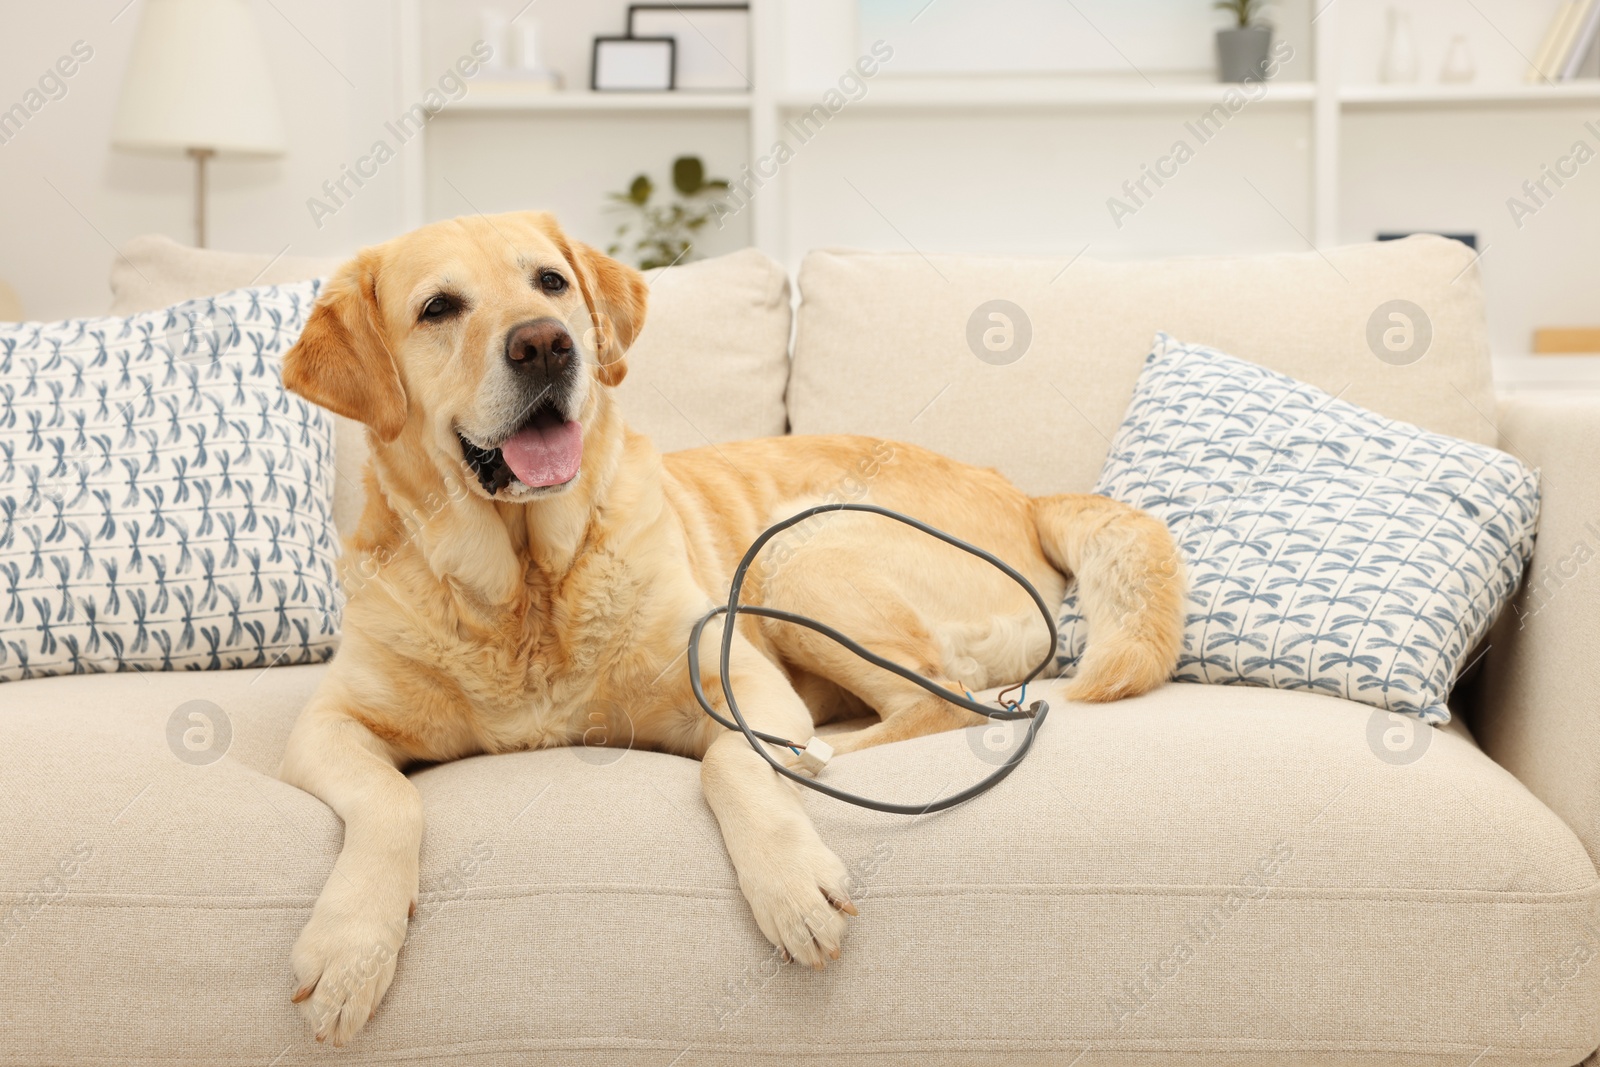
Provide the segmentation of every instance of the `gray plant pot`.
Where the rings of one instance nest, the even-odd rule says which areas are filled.
[[[1226,29],[1217,31],[1217,45],[1220,81],[1237,83],[1252,80],[1261,81],[1266,80],[1265,70],[1273,34],[1271,27],[1252,27],[1240,29]]]

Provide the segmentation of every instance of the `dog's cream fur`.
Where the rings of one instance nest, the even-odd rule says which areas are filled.
[[[787,956],[818,968],[838,956],[850,905],[845,869],[805,818],[794,787],[694,704],[684,652],[691,623],[725,595],[734,563],[764,527],[810,503],[850,496],[908,513],[1005,558],[1055,604],[1075,573],[1093,639],[1068,695],[1095,702],[1146,692],[1170,675],[1180,642],[1182,576],[1173,542],[1161,522],[1096,495],[1029,498],[993,471],[974,469],[910,445],[848,436],[765,439],[662,456],[625,425],[608,389],[625,374],[624,352],[643,324],[647,289],[637,273],[564,236],[548,215],[521,213],[441,222],[363,252],[328,283],[283,368],[288,387],[370,428],[365,510],[341,566],[348,599],[341,650],[290,737],[281,776],[325,800],[345,822],[343,851],[292,953],[296,995],[319,1038],[343,1044],[366,1023],[390,983],[417,894],[423,807],[402,769],[414,762],[596,741],[637,745],[701,759],[704,792],[760,931]],[[771,544],[747,585],[746,599],[808,614],[953,689],[1014,681],[1046,653],[1047,630],[1027,594],[986,564],[888,519],[850,513],[826,515]],[[881,722],[834,740],[838,752],[982,722],[799,628],[747,617],[734,640],[730,680],[753,727],[805,743],[817,723],[872,711]],[[566,485],[537,491],[516,483],[492,497],[465,468],[457,432],[479,441],[504,421],[506,331],[543,316],[569,323],[581,365],[571,414],[584,428],[581,471]],[[448,321],[420,322],[420,308],[443,291],[462,303]],[[707,692],[722,704],[711,628],[700,668]],[[552,269],[572,284],[552,293],[538,281]]]

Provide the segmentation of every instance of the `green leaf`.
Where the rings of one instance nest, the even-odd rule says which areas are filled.
[[[698,156],[683,156],[676,159],[673,164],[673,182],[676,189],[684,196],[694,195],[705,186],[705,170],[702,162]]]
[[[1213,8],[1233,15],[1239,28],[1248,28],[1255,23],[1256,19],[1268,5],[1268,0],[1214,0]]]
[[[640,174],[633,181],[629,189],[628,200],[642,207],[647,204],[653,194],[653,184],[647,174]]]

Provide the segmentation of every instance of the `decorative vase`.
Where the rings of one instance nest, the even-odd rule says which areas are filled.
[[[1220,30],[1216,33],[1220,81],[1235,83],[1249,81],[1263,81],[1273,34],[1271,27],[1254,26],[1252,27]]]
[[[1379,74],[1381,83],[1416,83],[1419,73],[1419,64],[1409,14],[1391,6],[1387,13],[1387,30]]]
[[[487,45],[490,51],[490,56],[482,65],[486,69],[502,73],[510,64],[510,22],[503,11],[496,9],[486,9],[480,12],[480,30],[481,38]]]
[[[538,21],[533,18],[524,18],[511,25],[517,40],[516,73],[521,84],[528,87],[550,91],[559,91],[563,86],[561,75],[544,64],[542,46],[546,39]]]
[[[1476,66],[1467,37],[1463,34],[1456,34],[1451,41],[1440,75],[1441,83],[1462,84],[1473,82],[1476,75]]]

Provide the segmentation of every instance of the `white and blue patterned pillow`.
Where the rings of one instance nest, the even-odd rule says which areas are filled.
[[[0,323],[0,680],[103,671],[239,668],[325,660],[335,649],[339,624],[334,562],[339,546],[332,522],[333,428],[332,417],[283,389],[279,361],[298,336],[320,284],[308,282],[238,291],[156,312],[51,323]]]
[[[1169,523],[1190,569],[1189,615],[1176,677],[1180,681],[1264,686],[1327,693],[1440,724],[1450,719],[1445,702],[1458,673],[1517,587],[1532,549],[1539,504],[1537,473],[1508,454],[1379,416],[1277,372],[1160,334],[1094,491],[1146,509]],[[1086,627],[1070,589],[1062,618],[1058,667],[1070,674],[1084,651]]]

